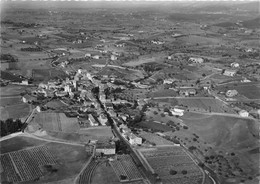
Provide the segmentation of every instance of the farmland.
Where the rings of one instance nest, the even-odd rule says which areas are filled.
[[[146,132],[143,132],[139,133],[139,136],[143,138],[148,141],[157,145],[174,145],[173,142],[167,140],[157,135],[150,133]]]
[[[173,133],[171,132],[165,134],[172,136],[177,136],[181,141],[184,145],[184,142],[187,147],[191,146],[195,146],[199,151],[195,153],[200,157],[201,157],[202,152],[204,156],[212,155],[216,155],[224,153],[229,153],[229,154],[233,152],[236,156],[226,156],[225,167],[229,165],[233,169],[223,170],[218,171],[219,176],[226,172],[235,174],[235,178],[234,182],[244,177],[251,177],[257,175],[259,172],[258,168],[259,162],[257,161],[252,161],[257,157],[259,157],[259,153],[251,152],[250,151],[258,147],[258,139],[259,122],[249,119],[245,119],[237,117],[222,116],[212,115],[200,115],[193,113],[187,113],[180,119],[182,119],[189,128],[189,129],[186,133],[182,131]],[[239,165],[243,171],[240,173],[236,173],[234,172],[237,168],[236,164],[240,164]],[[220,168],[217,164],[208,165],[216,170]],[[222,176],[224,177],[223,182],[224,183],[228,177]],[[191,136],[195,133],[198,137]],[[186,140],[191,140],[191,142]]]
[[[44,174],[40,167],[46,165],[53,165],[57,164],[57,162],[53,155],[51,154],[46,146],[39,146],[41,147],[36,147],[29,149],[12,152],[1,155],[1,163],[3,163],[4,173],[7,177],[7,181],[11,182],[24,181],[29,181],[33,180],[38,179]],[[15,169],[13,168],[17,168],[17,170]],[[13,174],[16,173],[17,171],[17,174]]]
[[[30,109],[28,104],[24,104],[20,103],[21,104],[15,104],[11,106],[2,107],[1,105],[0,109],[1,108],[0,110],[1,118],[3,120],[5,120],[9,118],[17,119],[24,118],[29,114]]]
[[[74,133],[78,132],[79,128],[79,126],[76,118],[69,118],[63,113],[38,113],[40,114],[36,114],[33,120],[31,121],[29,126],[33,127],[34,126],[40,125],[44,130],[58,132],[70,133]]]
[[[185,152],[182,147],[174,146],[168,147],[170,146],[165,146],[161,147],[157,147],[152,149],[141,149],[139,150],[140,152],[145,158],[149,164],[158,175],[161,179],[163,183],[174,183],[178,184],[191,183],[201,183],[202,179],[202,173],[199,168],[193,161]]]
[[[110,164],[112,167],[118,178],[121,182],[124,181],[141,180],[143,179],[142,174],[141,176],[140,172],[134,163],[130,155],[118,155],[116,160],[110,162]],[[123,180],[122,176],[126,177]]]
[[[188,107],[193,110],[193,108],[196,112],[196,109],[200,110],[200,109],[205,111],[216,112],[222,113],[223,112],[227,112],[231,113],[234,112],[230,109],[224,104],[219,100],[212,98],[178,98],[178,104],[184,106]]]
[[[120,184],[120,183],[117,176],[114,171],[112,167],[108,164],[104,162],[102,163],[100,163],[95,170],[92,177],[92,183],[99,184],[107,183],[108,184]]]
[[[47,142],[36,139],[30,138],[23,136],[18,136],[2,141],[1,142],[1,146],[0,150],[1,154],[5,154],[5,153],[17,151],[23,149],[30,148],[37,145],[41,145],[46,143]]]

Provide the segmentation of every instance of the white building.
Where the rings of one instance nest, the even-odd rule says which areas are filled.
[[[239,67],[239,63],[233,62],[232,64],[231,62],[231,67],[235,68]]]
[[[237,95],[238,93],[238,91],[236,90],[229,90],[226,92],[226,96],[229,97],[233,97]]]
[[[93,126],[98,126],[98,124],[94,118],[90,113],[88,116],[89,122],[90,120],[90,125]]]
[[[228,76],[233,76],[237,73],[236,72],[235,70],[225,70],[223,74],[223,75]]]
[[[203,63],[204,62],[203,58],[198,58],[193,57],[189,58],[188,62],[189,60],[189,62],[198,63]]]
[[[240,116],[243,117],[248,117],[249,115],[249,113],[245,110],[241,110],[239,113]]]
[[[91,58],[95,59],[100,59],[100,56],[98,55],[96,55]]]
[[[105,155],[115,155],[116,151],[115,153],[115,144],[113,141],[112,143],[106,142],[102,142],[98,141],[96,145],[96,154],[100,154],[103,153]]]
[[[91,57],[91,54],[90,53],[86,53],[85,56],[86,57]]]
[[[115,55],[111,55],[111,58],[109,58],[113,61],[117,60],[117,57]]]
[[[132,145],[141,145],[142,143],[142,138],[138,137],[135,135],[131,133],[128,137],[129,139],[129,143]]]
[[[183,116],[184,115],[184,111],[185,110],[181,109],[174,107],[175,108],[171,109],[171,113],[174,115]]]

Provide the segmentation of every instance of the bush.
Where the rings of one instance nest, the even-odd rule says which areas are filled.
[[[159,114],[162,116],[160,117],[165,117],[165,114],[163,113]]]
[[[177,171],[171,169],[169,173],[172,175],[176,175],[177,173]]]
[[[184,175],[186,175],[188,173],[187,170],[183,170],[180,172]]]

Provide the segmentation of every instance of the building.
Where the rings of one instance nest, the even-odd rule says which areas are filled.
[[[93,114],[89,114],[88,117],[89,121],[91,126],[98,126],[98,123],[97,122],[92,115]]]
[[[91,58],[95,59],[100,59],[100,56],[98,55],[96,55]]]
[[[113,61],[117,60],[117,57],[115,55],[111,55],[111,58],[109,58]]]
[[[238,91],[236,90],[229,90],[226,92],[226,96],[229,97],[233,97],[237,95],[238,95]]]
[[[196,90],[192,88],[188,88],[190,89],[182,89],[179,91],[179,95],[184,96],[188,96],[195,95],[196,94]]]
[[[96,154],[99,155],[103,154],[106,155],[115,155],[116,147],[114,142],[102,141],[98,141],[96,144]]]
[[[239,110],[239,115],[242,117],[248,117],[249,115],[249,113],[245,110],[241,110],[240,112]]]
[[[183,116],[184,115],[184,111],[186,110],[182,109],[181,109],[177,107],[175,107],[170,110],[173,115]]]
[[[141,137],[137,137],[135,134],[131,133],[130,133],[128,137],[129,141],[130,144],[133,145],[141,145],[142,143],[142,138]]]
[[[86,53],[85,56],[86,57],[91,57],[91,54],[90,53]]]
[[[233,64],[232,62],[230,66],[234,68],[235,68],[239,67],[239,63],[233,62]]]
[[[189,58],[188,62],[189,60],[189,62],[198,63],[203,63],[204,62],[203,58],[198,58],[193,57]]]
[[[226,70],[228,69],[224,70],[224,71],[223,75],[228,76],[233,76],[237,73],[236,72],[235,70]]]
[[[100,117],[99,115],[98,119],[102,126],[106,126],[107,121],[108,121],[107,117],[103,114],[100,114]]]
[[[25,103],[36,101],[38,99],[36,97],[28,95],[27,93],[26,96],[25,94],[22,98],[22,101]]]
[[[168,78],[169,79],[164,79],[163,85],[164,84],[171,84],[176,81],[176,79]]]

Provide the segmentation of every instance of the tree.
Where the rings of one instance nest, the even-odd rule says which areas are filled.
[[[186,175],[188,173],[187,170],[183,170],[180,172],[184,175]]]
[[[172,169],[168,172],[172,175],[176,175],[177,173],[178,172]]]

